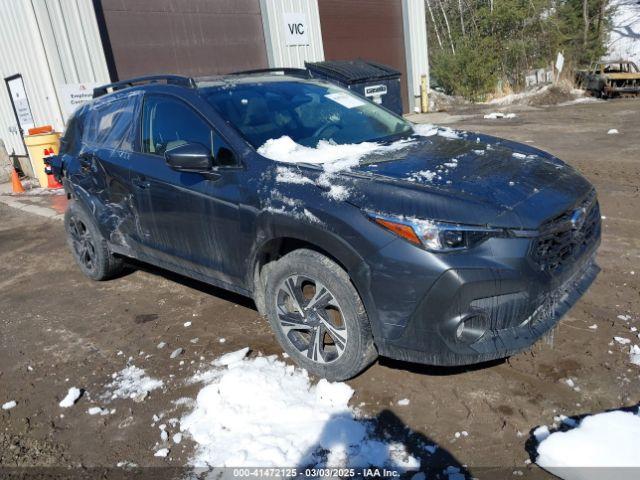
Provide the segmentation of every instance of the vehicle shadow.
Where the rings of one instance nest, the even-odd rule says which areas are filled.
[[[120,276],[120,278],[124,277],[133,273],[137,270],[143,271],[150,274],[159,276],[168,280],[198,291],[241,306],[250,309],[257,310],[254,301],[250,298],[234,292],[221,288],[212,285],[162,268],[133,259],[127,258],[125,270]]]
[[[364,471],[368,468],[380,470],[379,478],[410,478],[419,473],[424,473],[417,478],[440,479],[457,479],[472,478],[472,473],[447,450],[422,433],[413,431],[392,411],[384,409],[376,417],[354,421],[350,413],[332,416],[327,422],[319,438],[319,444],[340,451],[342,446],[349,452],[346,459],[338,459],[337,463],[355,469],[355,477],[375,476],[375,473]],[[320,446],[303,454],[303,463],[297,466],[298,474],[307,476],[307,469],[326,468],[329,451]],[[407,461],[408,455],[419,461],[419,467],[412,461]],[[367,434],[362,442],[362,428],[366,428]],[[397,448],[398,444],[404,446],[404,452],[400,453]],[[383,467],[388,472],[385,476],[382,471]]]
[[[453,376],[465,373],[482,370],[500,365],[505,363],[508,359],[497,359],[476,364],[457,366],[446,366],[426,365],[391,359],[390,358],[380,357],[378,361],[380,365],[384,366],[391,369],[408,371],[414,373],[427,376]]]

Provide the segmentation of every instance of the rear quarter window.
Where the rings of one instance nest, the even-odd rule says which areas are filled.
[[[135,125],[138,117],[141,95],[129,95],[117,98],[91,105],[86,114],[85,119],[82,138],[84,143],[104,148],[128,151],[133,151],[136,131]]]

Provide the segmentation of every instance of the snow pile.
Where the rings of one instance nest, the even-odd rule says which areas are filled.
[[[74,405],[75,403],[80,397],[82,393],[81,390],[76,387],[72,387],[68,389],[67,394],[62,401],[59,402],[59,406],[63,408],[68,408]]]
[[[559,431],[552,433],[542,432],[540,427],[533,433],[540,443],[537,448],[538,457],[535,462],[541,467],[562,478],[569,479],[602,478],[608,476],[602,471],[589,471],[584,467],[640,467],[640,448],[638,442],[640,435],[640,415],[622,411],[613,411],[585,417],[578,426],[567,431]]]
[[[258,153],[268,158],[287,163],[330,164],[340,160],[356,165],[361,157],[378,149],[385,148],[381,145],[373,142],[364,142],[357,144],[337,144],[333,142],[322,140],[317,144],[316,148],[308,147],[298,144],[288,136],[283,136],[277,139],[269,139],[263,145],[258,148]]]
[[[322,164],[325,171],[334,172],[345,170],[357,165],[362,157],[371,153],[382,153],[395,151],[410,144],[411,140],[404,139],[396,141],[389,145],[385,145],[374,142],[363,142],[356,144],[338,144],[332,141],[320,140],[315,148],[301,145],[297,143],[290,137],[286,135],[276,139],[269,139],[257,149],[258,153],[267,158],[286,163]],[[414,124],[414,135],[426,137],[437,135],[447,138],[456,139],[462,138],[457,132],[449,128],[436,126],[429,124]],[[284,170],[278,170],[277,180],[292,183],[307,183],[302,177],[294,177],[295,173]]]
[[[211,382],[198,392],[195,410],[181,419],[181,431],[189,433],[198,446],[192,462],[195,466],[301,466],[387,466],[399,469],[418,469],[420,461],[409,455],[403,444],[378,440],[371,437],[372,423],[356,419],[354,410],[347,405],[354,391],[346,383],[331,383],[323,379],[313,386],[306,372],[287,365],[274,356],[242,359],[247,349],[222,356],[216,363],[225,363],[227,367],[207,373],[200,373],[198,377]]]
[[[550,85],[544,85],[544,86],[518,93],[514,93],[503,96],[504,97],[495,98],[485,103],[492,105],[504,105],[521,104],[525,104],[534,97],[538,96],[545,93],[550,89]]]
[[[491,112],[493,113],[486,114],[482,117],[485,119],[511,119],[516,118],[516,114],[514,113],[506,113],[506,114],[502,112]]]
[[[133,365],[131,365],[112,375],[113,381],[107,385],[108,392],[106,393],[105,398],[113,399],[122,398],[143,399],[151,391],[163,386],[162,380],[153,379],[145,375],[145,371]]]
[[[5,410],[9,410],[13,408],[17,405],[17,402],[13,400],[7,402],[2,405],[2,409]]]
[[[608,47],[608,58],[614,60],[620,59],[631,60],[637,63],[640,62],[640,22],[640,4],[635,0],[614,0],[612,3],[615,8],[612,24]]]

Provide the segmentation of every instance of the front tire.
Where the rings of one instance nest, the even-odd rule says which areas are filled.
[[[287,254],[270,266],[265,279],[265,305],[267,317],[282,348],[299,365],[314,374],[335,381],[344,380],[354,377],[374,361],[377,356],[368,318],[361,300],[347,273],[333,261],[320,253],[306,249],[300,249]]]
[[[123,259],[117,257],[110,252],[106,241],[100,233],[93,218],[88,215],[85,210],[72,201],[65,213],[65,228],[67,235],[67,242],[75,261],[83,273],[92,280],[100,281],[112,278],[122,272],[124,264]]]

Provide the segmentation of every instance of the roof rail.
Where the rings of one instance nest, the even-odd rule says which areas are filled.
[[[245,75],[267,73],[287,75],[296,76],[306,78],[310,78],[310,74],[308,70],[299,68],[294,68],[285,67],[281,68],[270,68],[250,70],[234,72],[229,75]]]
[[[164,82],[167,84],[182,86],[189,88],[196,88],[196,84],[194,78],[176,75],[151,75],[149,76],[145,76],[137,77],[109,84],[94,88],[93,93],[93,97],[94,99],[115,91],[130,87],[138,84]]]

